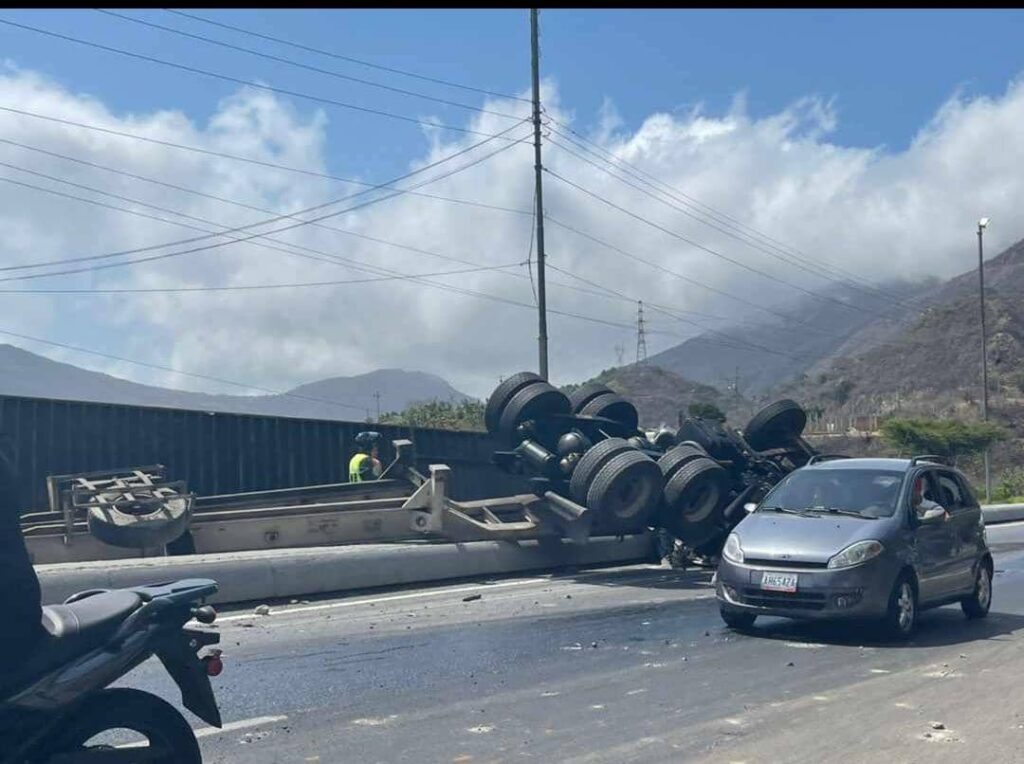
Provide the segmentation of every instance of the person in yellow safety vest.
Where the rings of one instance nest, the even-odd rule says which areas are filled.
[[[379,456],[378,443],[380,439],[380,434],[376,432],[360,432],[355,439],[357,452],[351,459],[349,463],[349,482],[359,482],[379,479],[382,470]]]

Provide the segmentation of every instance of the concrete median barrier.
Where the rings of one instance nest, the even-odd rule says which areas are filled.
[[[989,525],[1005,522],[1019,521],[1024,520],[1024,504],[999,504],[995,505],[987,505],[982,507],[982,511],[985,523]]]
[[[578,545],[563,541],[541,544],[536,541],[484,541],[461,543],[401,543],[294,549],[44,565],[36,566],[45,604],[60,602],[75,592],[96,588],[117,588],[195,577],[212,578],[220,584],[220,590],[212,602],[229,603],[309,595],[479,576],[555,569],[566,566],[590,566],[626,563],[654,559],[654,543],[651,534],[593,538],[586,544]]]

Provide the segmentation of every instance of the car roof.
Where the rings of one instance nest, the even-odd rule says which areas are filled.
[[[804,467],[803,469],[814,470],[822,469],[835,470],[878,470],[906,472],[912,467],[911,459],[901,458],[842,458],[824,460]],[[920,465],[946,466],[930,462],[919,462]]]

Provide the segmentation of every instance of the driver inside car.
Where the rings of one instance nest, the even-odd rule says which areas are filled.
[[[926,485],[926,478],[922,475],[916,479],[914,486],[912,497],[912,505],[915,512],[919,518],[924,516],[926,512],[932,509],[940,509],[944,514],[944,520],[949,520],[949,514],[947,510],[939,504],[933,501],[927,496],[929,492]]]

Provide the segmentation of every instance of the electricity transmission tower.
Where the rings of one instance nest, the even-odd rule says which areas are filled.
[[[637,328],[636,357],[636,363],[639,364],[646,362],[647,356],[646,332],[642,301],[638,301]]]

